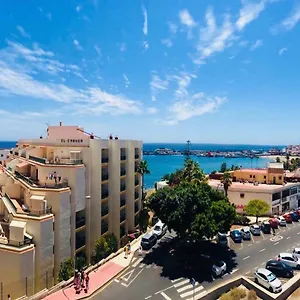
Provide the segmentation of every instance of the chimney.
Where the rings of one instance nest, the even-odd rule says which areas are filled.
[[[113,138],[112,134],[110,134],[109,139],[112,140]]]
[[[118,138],[119,137],[115,136],[115,140],[118,140]]]
[[[59,126],[62,126],[62,121],[60,121],[59,124]]]

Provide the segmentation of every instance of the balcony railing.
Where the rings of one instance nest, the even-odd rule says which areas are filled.
[[[47,162],[46,159],[33,156],[29,155],[29,159],[43,164],[47,164],[45,163]]]
[[[122,185],[121,184],[120,189],[121,192],[126,190],[126,185]]]
[[[122,176],[126,175],[126,169],[121,169],[120,172],[120,176]]]
[[[138,199],[139,197],[139,193],[135,192],[135,199]]]
[[[126,199],[123,197],[121,197],[120,200],[120,207],[124,206],[126,203]]]
[[[103,234],[107,232],[108,230],[108,225],[107,221],[102,221],[101,224],[101,233]]]
[[[81,227],[85,226],[86,222],[85,218],[81,218],[83,219],[76,220],[76,229]]]
[[[52,207],[47,207],[46,209],[40,210],[30,210],[28,213],[29,215],[34,216],[41,216],[49,214],[52,214]]]
[[[135,180],[135,186],[138,186],[139,184],[139,180]]]
[[[109,211],[108,207],[106,206],[105,206],[101,208],[101,215],[102,217],[107,215]]]
[[[7,243],[0,243],[0,245],[2,244],[15,247],[19,248],[30,245],[33,243],[33,240],[28,238],[24,238],[24,241],[19,242],[21,241],[8,240]]]
[[[102,157],[101,162],[104,163],[108,163],[109,159],[108,157]]]
[[[102,192],[101,195],[101,199],[104,199],[108,197],[109,195],[109,193],[107,192]]]
[[[140,155],[139,154],[135,154],[135,159],[139,159],[140,157]]]
[[[120,158],[121,162],[122,161],[126,160],[126,155],[121,155]]]
[[[137,202],[135,205],[135,212],[136,214],[139,210],[139,206]]]
[[[126,217],[126,214],[125,213],[121,213],[120,216],[120,223],[124,221],[125,221]]]
[[[104,181],[108,180],[109,176],[108,174],[102,174],[102,178],[101,176],[102,180],[103,181]]]

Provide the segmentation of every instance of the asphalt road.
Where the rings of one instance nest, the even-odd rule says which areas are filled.
[[[217,248],[200,248],[194,261],[193,253],[180,253],[180,256],[174,256],[172,243],[175,239],[168,234],[164,237],[156,248],[148,253],[144,253],[142,257],[137,254],[134,258],[130,266],[120,277],[116,279],[106,288],[94,296],[93,299],[112,300],[120,299],[129,300],[139,300],[143,299],[158,300],[175,300],[179,299],[188,300],[198,300],[209,289],[217,285],[222,284],[222,280],[235,277],[239,274],[252,278],[254,272],[257,268],[265,266],[266,261],[276,257],[281,252],[291,252],[293,247],[300,246],[300,221],[292,224],[288,224],[286,228],[282,227],[276,230],[276,235],[268,234],[263,234],[259,237],[253,236],[251,241],[244,241],[240,244],[236,244],[228,237],[229,245],[231,250],[225,251],[221,251]],[[223,259],[227,264],[229,272],[219,279],[213,279],[206,268],[206,260],[205,254],[214,255],[219,259]],[[189,259],[193,266],[190,268],[186,268],[187,264],[176,263],[182,259]],[[190,278],[196,278],[196,284],[194,288],[190,283]],[[203,253],[204,255],[201,259],[199,253]]]

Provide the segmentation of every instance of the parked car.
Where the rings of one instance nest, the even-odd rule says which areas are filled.
[[[293,254],[289,253],[280,253],[278,256],[278,260],[283,262],[289,266],[293,268],[300,269],[300,259],[298,257],[294,257]]]
[[[270,220],[269,218],[269,223],[271,227],[272,228],[277,229],[278,227],[279,222],[277,218],[271,218]]]
[[[255,224],[256,225],[251,225],[250,228],[250,230],[252,234],[257,236],[261,234],[260,228],[259,226]]]
[[[284,262],[276,260],[269,260],[266,265],[266,269],[267,269],[279,277],[284,277],[291,278],[295,275],[294,274],[293,268],[284,263]]]
[[[227,266],[225,262],[223,261],[217,261],[213,264],[212,268],[212,272],[215,277],[217,277],[221,276],[226,272],[227,268]]]
[[[293,220],[290,214],[284,214],[283,216],[285,219],[287,224],[288,223],[292,223],[293,221]]]
[[[233,241],[236,242],[242,242],[242,235],[239,230],[234,230],[230,232],[230,235]]]
[[[282,291],[282,285],[280,280],[270,271],[266,269],[262,268],[261,268],[257,270],[254,275],[254,279],[255,283],[260,284],[271,292],[277,293]]]
[[[158,221],[155,225],[153,229],[153,233],[159,238],[163,236],[165,233],[166,235],[167,229],[167,225],[163,223],[160,221]]]
[[[229,246],[228,245],[227,235],[225,233],[221,233],[219,232],[217,236],[217,243],[222,246],[225,247]]]
[[[146,233],[148,234],[145,234],[141,240],[141,245],[144,250],[149,250],[156,244],[157,240],[157,236],[155,234],[151,233]]]
[[[249,227],[244,227],[246,228],[242,228],[240,231],[242,235],[242,238],[245,240],[251,240],[251,236],[250,229]]]
[[[300,248],[294,248],[292,253],[294,257],[300,258]]]
[[[278,221],[280,226],[286,226],[287,223],[285,218],[282,216],[281,216],[277,217],[277,219]]]
[[[268,221],[264,221],[261,225],[261,229],[263,233],[270,234],[271,232],[271,226],[269,222]]]
[[[299,221],[299,217],[297,213],[295,212],[291,212],[290,215],[292,219],[292,221],[297,222]]]

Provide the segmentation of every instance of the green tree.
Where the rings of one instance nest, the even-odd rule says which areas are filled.
[[[137,168],[137,173],[139,173],[142,177],[142,206],[145,199],[145,197],[144,188],[145,188],[144,183],[144,177],[146,174],[150,174],[150,172],[147,161],[143,160],[139,162]]]
[[[112,253],[117,251],[118,247],[118,243],[117,239],[115,235],[111,233],[112,234],[109,234],[105,237],[100,237],[97,241],[96,239],[94,251],[91,258],[93,264],[97,263],[108,256]]]
[[[199,163],[194,161],[190,159],[186,159],[185,162],[183,170],[182,168],[182,172],[181,176],[182,176],[181,180],[184,181],[193,182],[191,181],[197,182],[201,182],[206,180],[206,177],[202,169],[200,168]]]
[[[148,227],[149,221],[149,212],[147,208],[143,208],[140,212],[139,214],[138,221],[139,227],[141,232],[146,232]]]
[[[227,168],[227,166],[226,162],[224,162],[221,164],[220,171],[222,173],[226,172]]]
[[[60,270],[58,276],[58,280],[59,282],[68,280],[69,279],[74,275],[74,262],[73,258],[67,258],[62,262],[60,266]]]
[[[250,200],[248,204],[246,205],[245,210],[247,214],[248,215],[257,217],[256,218],[256,223],[258,223],[258,217],[267,214],[270,210],[270,206],[268,203],[263,200],[257,199],[252,199],[254,200]]]
[[[206,182],[193,182],[184,181],[172,188],[167,188],[161,189],[149,197],[149,207],[154,211],[156,216],[163,222],[167,224],[168,228],[175,230],[180,238],[194,237],[198,239],[213,237],[218,231],[228,231],[235,218],[235,208],[229,202],[225,196],[221,193],[212,189]]]
[[[110,255],[112,253],[116,252],[118,249],[118,241],[116,237],[113,233],[108,233],[105,237],[106,241],[108,245],[108,255]]]
[[[224,187],[225,195],[227,198],[228,194],[228,190],[232,183],[231,176],[229,172],[227,171],[225,171],[222,176],[221,179],[221,183],[222,183]]]

